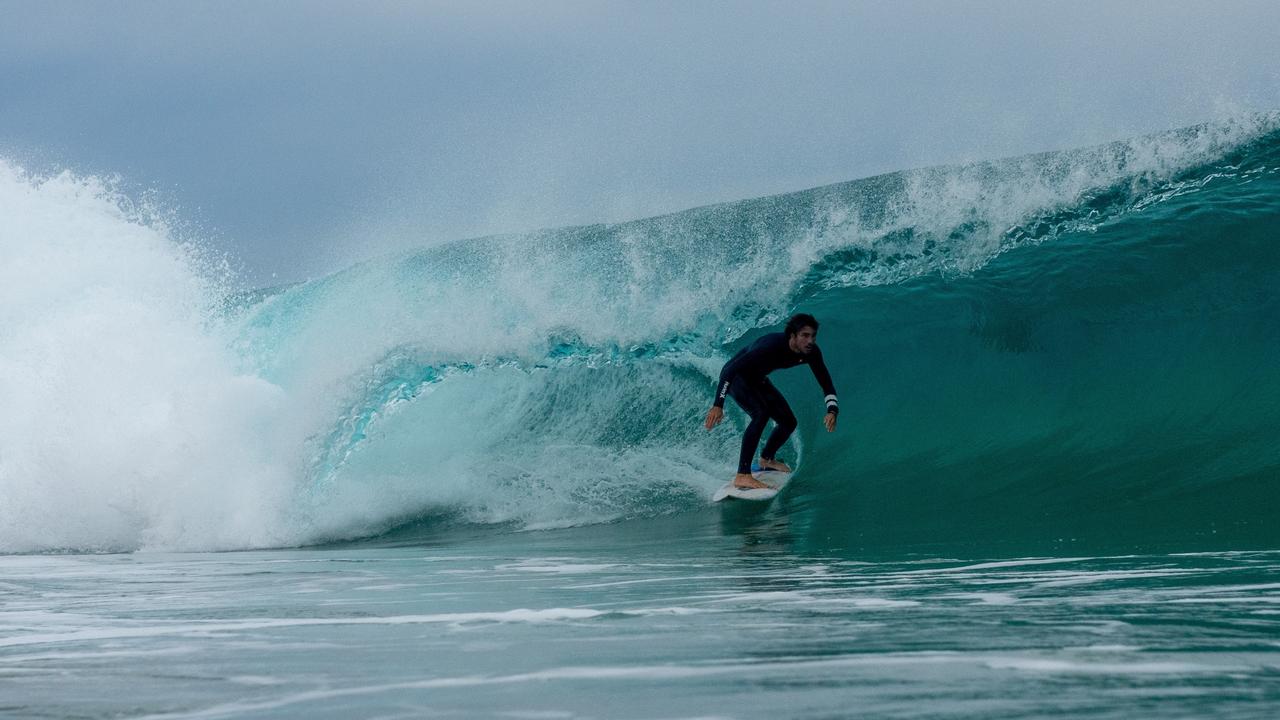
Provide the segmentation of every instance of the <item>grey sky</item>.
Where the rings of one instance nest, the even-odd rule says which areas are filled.
[[[266,284],[325,272],[370,254],[469,236],[576,223],[629,219],[714,202],[782,192],[911,167],[1078,146],[1205,121],[1240,111],[1280,109],[1280,3],[1106,2],[898,2],[800,3],[18,2],[0,0],[0,155],[37,170],[63,166],[89,173],[120,173],[134,189],[154,189],[206,236],[244,262],[246,284]]]

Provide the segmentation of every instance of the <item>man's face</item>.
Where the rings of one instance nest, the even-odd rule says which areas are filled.
[[[816,341],[816,337],[817,331],[811,327],[803,327],[795,334],[790,337],[789,341],[790,349],[794,352],[801,354],[809,354],[812,350]]]

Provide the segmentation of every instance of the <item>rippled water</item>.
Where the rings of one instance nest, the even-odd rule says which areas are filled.
[[[796,553],[778,517],[728,523],[711,513],[593,528],[426,539],[411,544],[215,554],[12,556],[0,559],[0,713],[16,717],[502,717],[506,718],[1155,717],[1273,717],[1280,708],[1280,551],[1007,557],[938,557],[926,549],[892,556],[815,556]]]

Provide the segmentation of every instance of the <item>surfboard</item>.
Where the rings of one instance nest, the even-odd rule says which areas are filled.
[[[760,469],[753,466],[752,474],[755,479],[773,486],[772,488],[756,488],[746,489],[736,487],[731,480],[712,494],[712,502],[719,502],[731,499],[754,501],[765,501],[772,500],[791,478],[792,473],[787,473]]]

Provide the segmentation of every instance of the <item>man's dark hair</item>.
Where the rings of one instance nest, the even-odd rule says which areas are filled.
[[[785,327],[785,331],[788,337],[796,335],[805,327],[812,327],[815,333],[818,331],[819,325],[818,321],[812,315],[804,313],[797,313],[788,320]]]

